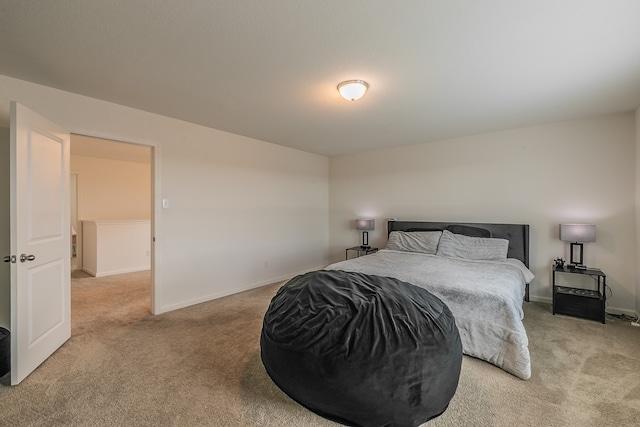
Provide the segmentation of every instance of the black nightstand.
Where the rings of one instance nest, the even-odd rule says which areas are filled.
[[[594,268],[581,269],[564,267],[556,267],[552,267],[553,314],[560,314],[573,316],[598,321],[605,323],[606,283],[606,275],[602,270]],[[556,274],[559,273],[586,275],[591,276],[597,283],[597,289],[587,289],[556,285]]]
[[[349,252],[352,251],[356,252],[356,256],[354,258],[362,255],[366,255],[377,252],[379,248],[372,247],[368,247],[356,246],[354,247],[346,248],[345,259],[349,260]]]

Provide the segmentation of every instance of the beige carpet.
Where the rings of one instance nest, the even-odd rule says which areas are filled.
[[[73,425],[78,426],[124,425],[139,426],[335,426],[298,405],[281,392],[269,379],[260,361],[259,344],[262,317],[279,284],[272,285],[158,316],[149,315],[150,295],[148,271],[102,278],[74,278],[72,290],[72,338],[18,387],[0,386],[0,425],[21,426]],[[527,303],[525,325],[529,334],[533,376],[529,381],[523,381],[484,362],[465,357],[458,390],[446,412],[425,426],[623,426],[640,425],[640,329],[612,317],[606,324],[560,316],[552,316],[548,304]]]

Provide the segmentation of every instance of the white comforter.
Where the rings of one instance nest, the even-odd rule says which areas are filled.
[[[460,334],[465,354],[487,361],[522,379],[527,379],[531,376],[527,334],[522,321],[524,314],[522,309],[525,285],[533,279],[533,274],[518,260],[509,259],[505,262],[485,261],[473,261],[418,253],[381,250],[376,253],[330,265],[325,269],[355,272],[395,278],[426,289],[446,303],[454,315]]]

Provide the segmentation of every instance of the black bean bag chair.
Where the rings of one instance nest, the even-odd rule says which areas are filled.
[[[297,402],[321,416],[346,425],[359,426],[416,426],[436,417],[445,411],[458,386],[462,357],[462,346],[453,315],[442,301],[427,291],[397,279],[340,271],[317,271],[294,277],[277,291],[265,315],[260,339],[262,360],[267,372],[277,386]]]

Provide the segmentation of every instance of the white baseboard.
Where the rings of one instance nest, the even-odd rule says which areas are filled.
[[[552,298],[548,297],[543,297],[530,295],[530,301],[533,302],[537,302],[549,304],[552,304]]]
[[[205,296],[160,307],[158,309],[154,314],[160,314],[191,306],[216,299],[228,296],[260,287],[288,280],[298,275],[324,268],[325,267],[315,267],[298,272],[268,279],[236,288],[210,294]]]
[[[88,268],[84,268],[81,270],[94,277],[102,277],[120,274],[149,270],[151,266],[145,265],[147,266],[142,266],[116,270],[107,271],[103,271],[98,273]]]

